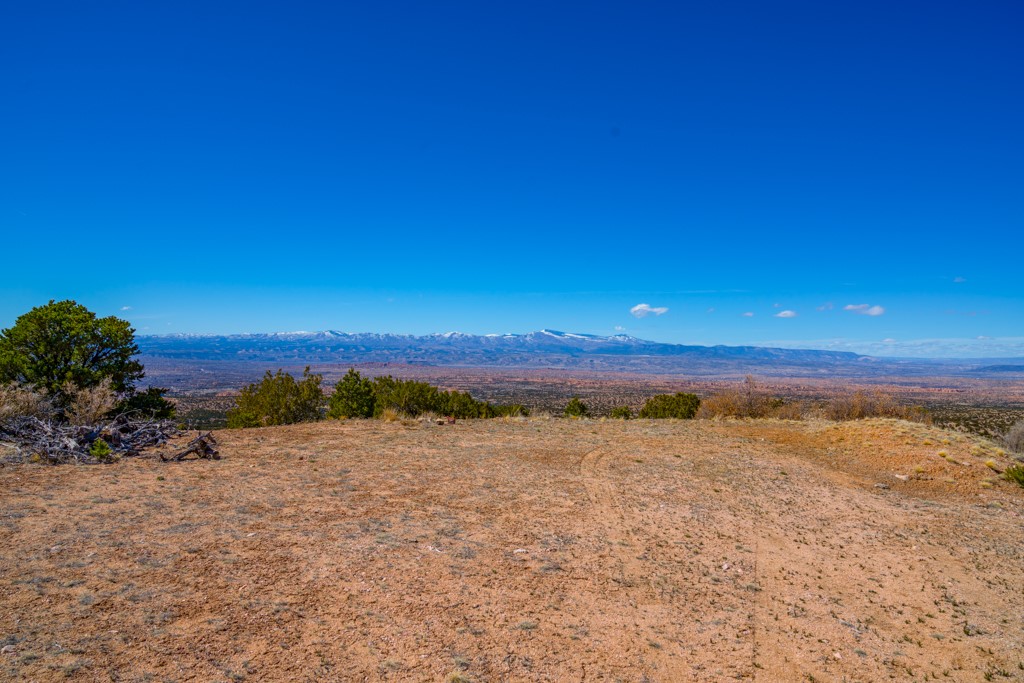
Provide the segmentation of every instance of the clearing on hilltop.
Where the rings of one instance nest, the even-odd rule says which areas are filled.
[[[225,460],[163,464],[156,457],[130,459],[109,467],[1,467],[2,672],[18,680],[349,680],[548,681],[913,680],[923,676],[962,681],[1021,676],[1024,489],[998,476],[1012,460],[991,441],[916,423],[883,418],[850,422],[755,420],[579,420],[504,418],[438,426],[432,421],[339,421],[217,432]]]

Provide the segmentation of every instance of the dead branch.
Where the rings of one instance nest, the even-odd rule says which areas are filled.
[[[210,431],[206,433],[201,433],[187,444],[185,448],[177,453],[169,456],[160,455],[161,461],[175,461],[179,462],[185,459],[189,454],[194,454],[201,459],[220,459],[219,451],[214,446],[218,444],[215,438]]]
[[[138,418],[126,415],[120,415],[103,424],[82,426],[69,424],[49,417],[24,415],[3,421],[0,425],[0,441],[10,442],[15,448],[14,461],[34,461],[54,464],[69,463],[97,463],[114,461],[123,457],[138,456],[144,449],[164,444],[179,432],[173,422]],[[107,447],[103,449],[100,439]]]

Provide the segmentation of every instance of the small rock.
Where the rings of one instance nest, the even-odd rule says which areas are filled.
[[[16,650],[14,645],[7,645],[0,649],[0,654],[13,654]]]
[[[890,489],[890,485],[883,483],[877,483],[873,486],[876,488],[886,490]]]
[[[908,475],[895,474],[893,476],[898,479],[902,481],[906,481],[910,480]]]
[[[528,552],[527,550],[522,548],[518,548],[513,551],[514,554],[526,553]]]
[[[728,563],[723,563],[721,567],[721,568],[723,571],[727,571],[729,570],[731,565]]]
[[[976,625],[968,623],[965,623],[963,629],[964,634],[968,636],[972,636],[983,635],[984,631]]]

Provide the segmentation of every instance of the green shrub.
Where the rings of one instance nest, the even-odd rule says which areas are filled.
[[[89,455],[101,461],[107,461],[112,459],[113,455],[113,451],[107,442],[101,438],[97,438],[91,445],[89,449]]]
[[[390,376],[376,377],[372,382],[375,396],[374,416],[379,417],[389,409],[408,416],[415,417],[424,412],[430,411],[440,413],[440,399],[438,389],[424,382],[396,379]]]
[[[174,419],[176,412],[175,404],[164,397],[168,390],[164,388],[154,387],[149,387],[141,392],[131,391],[123,398],[115,409],[116,413],[133,413],[151,419]]]
[[[348,418],[368,418],[373,417],[376,404],[374,385],[370,380],[362,377],[354,368],[350,368],[344,377],[335,386],[334,391],[330,397],[327,417],[335,419]]]
[[[494,406],[487,402],[474,399],[469,393],[454,390],[445,391],[422,381],[396,379],[390,376],[376,377],[371,383],[374,394],[374,417],[381,417],[387,410],[412,417],[417,417],[425,413],[431,413],[464,419],[473,418],[491,418],[503,415],[525,415],[529,413],[525,407],[517,405],[507,406]]]
[[[31,385],[46,392],[60,408],[65,408],[71,401],[67,388],[84,389],[95,387],[106,379],[115,393],[127,392],[144,374],[143,366],[133,357],[139,352],[129,322],[113,317],[99,318],[85,307],[69,299],[37,307],[18,317],[13,327],[0,331],[0,382],[14,382],[20,385]]]
[[[627,406],[620,406],[612,409],[610,413],[610,417],[614,419],[622,419],[627,420],[632,418],[632,410]]]
[[[322,375],[311,374],[308,365],[304,371],[302,381],[297,381],[291,375],[280,370],[274,375],[268,370],[261,382],[248,385],[242,389],[236,400],[236,407],[227,413],[227,427],[232,428],[257,427],[315,421],[321,419],[324,397],[321,389]]]
[[[510,404],[506,405],[498,405],[492,406],[496,417],[527,417],[530,415],[530,411],[527,407],[520,404]]]
[[[164,389],[152,389],[136,394],[135,383],[144,377],[144,368],[136,358],[139,351],[134,339],[134,330],[127,321],[112,316],[99,318],[85,307],[71,300],[51,302],[38,307],[18,317],[12,328],[0,330],[0,384],[12,383],[44,393],[60,418],[67,417],[77,399],[76,419],[83,419],[83,392],[98,390],[86,398],[95,399],[108,393],[117,402],[110,406],[116,414],[137,410],[157,418],[171,417],[174,406],[163,398]],[[95,413],[102,402],[91,401],[91,412]]]
[[[587,417],[589,413],[587,406],[577,397],[573,397],[567,404],[564,409],[564,416],[576,418]]]
[[[700,400],[694,393],[679,393],[653,396],[647,401],[638,414],[638,418],[646,418],[663,419],[667,418],[686,419],[692,419],[696,414],[700,406]]]
[[[1022,487],[1024,487],[1024,465],[1017,464],[1009,467],[1005,470],[1003,475],[1006,480],[1016,483]]]

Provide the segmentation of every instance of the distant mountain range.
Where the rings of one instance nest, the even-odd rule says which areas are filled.
[[[749,372],[784,375],[875,375],[900,363],[846,352],[739,346],[699,346],[652,342],[625,335],[603,336],[546,330],[522,334],[476,335],[453,332],[420,336],[395,334],[349,333],[335,331],[212,335],[179,334],[136,338],[143,356],[191,364],[200,361],[217,361],[275,363],[292,366],[303,364],[361,364],[374,363],[474,367],[564,368],[596,371],[715,375]]]

